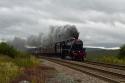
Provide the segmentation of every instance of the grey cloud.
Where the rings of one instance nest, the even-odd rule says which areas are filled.
[[[31,35],[36,35],[41,32],[47,33],[49,25],[58,25],[71,24],[76,25],[80,33],[80,38],[84,40],[86,44],[91,43],[92,45],[98,43],[113,43],[112,41],[123,43],[125,42],[124,36],[125,34],[125,5],[124,7],[125,1],[123,0],[10,0],[0,0],[0,39],[4,38],[6,39],[10,38],[14,38],[16,36],[25,38]]]
[[[125,5],[125,1],[123,0],[67,0],[69,1],[63,0],[57,0],[54,2],[58,2],[56,4],[58,3],[59,5],[64,6],[64,4],[66,8],[70,7],[74,9],[74,8],[78,10],[92,10],[105,11],[110,13],[115,12],[124,12],[125,8],[124,3]]]

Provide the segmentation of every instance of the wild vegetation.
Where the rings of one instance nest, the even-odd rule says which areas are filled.
[[[27,68],[39,65],[39,63],[40,63],[38,59],[27,53],[24,53],[19,51],[12,46],[11,46],[6,43],[0,43],[0,83],[9,83],[10,81],[11,80],[18,76],[22,73],[21,69]]]
[[[125,58],[121,59],[120,60],[119,56],[115,56],[111,55],[113,56],[103,56],[97,59],[97,61],[106,63],[115,64],[121,65],[125,65]]]
[[[119,54],[119,58],[122,59],[124,59],[125,57],[125,45],[121,46]]]
[[[0,42],[0,53],[6,55],[7,55],[13,58],[18,54],[18,52],[14,47],[10,46],[6,43],[2,42],[1,44]]]
[[[31,83],[51,83],[51,80],[55,82],[53,83],[58,83],[58,81],[61,82],[70,83],[68,82],[72,83],[76,83],[75,80],[71,79],[68,77],[64,76],[58,72],[57,72],[55,68],[46,66],[45,65],[41,65],[39,59],[38,59],[27,53],[21,52],[16,49],[12,46],[11,46],[6,43],[0,43],[0,83],[22,83],[24,82],[20,82],[25,80]]]
[[[125,45],[121,46],[119,50],[109,51],[102,52],[101,50],[101,55],[98,53],[96,53],[92,52],[92,55],[88,55],[87,58],[89,60],[101,62],[107,63],[116,64],[125,65]],[[98,50],[98,52],[99,52],[99,51]],[[89,52],[89,54],[90,54],[90,53]],[[103,54],[102,55],[102,53],[103,53]]]

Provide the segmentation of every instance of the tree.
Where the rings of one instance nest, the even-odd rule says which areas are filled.
[[[2,42],[1,44],[0,42],[0,54],[7,55],[13,58],[16,56],[18,51],[13,47],[9,45],[6,43]]]
[[[125,45],[124,45],[120,47],[119,56],[120,59],[125,58]]]

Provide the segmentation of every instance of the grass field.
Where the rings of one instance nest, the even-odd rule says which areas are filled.
[[[102,51],[92,51],[88,52],[86,59],[86,60],[95,61],[107,63],[116,64],[125,65],[125,58],[119,59],[118,56],[119,51],[117,50],[106,50],[108,51],[104,50],[100,50]]]

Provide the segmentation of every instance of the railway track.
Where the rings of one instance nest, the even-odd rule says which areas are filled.
[[[88,61],[84,62],[89,64],[101,66],[111,68],[122,70],[124,70],[125,72],[125,65],[118,65],[105,63],[92,61]]]
[[[121,66],[108,64],[93,62],[88,61],[86,62],[85,63],[72,61],[59,59],[54,58],[42,57],[43,58],[56,63],[61,65],[66,66],[68,67],[84,73],[88,74],[101,79],[111,83],[125,83],[125,70],[124,66]]]

